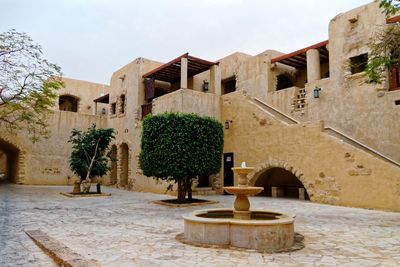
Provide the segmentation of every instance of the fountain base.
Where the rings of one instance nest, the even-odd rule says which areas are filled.
[[[198,210],[188,215],[184,216],[184,236],[187,241],[195,243],[214,245],[228,245],[236,247],[254,249],[261,251],[281,251],[290,249],[294,243],[294,218],[288,214],[265,211],[249,211],[247,215],[250,219],[236,219],[237,212],[230,209],[212,209],[208,210]]]

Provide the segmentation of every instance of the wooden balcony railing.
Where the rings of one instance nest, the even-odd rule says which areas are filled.
[[[142,112],[142,119],[147,115],[152,113],[152,103],[147,103],[149,104],[145,104],[141,106]]]

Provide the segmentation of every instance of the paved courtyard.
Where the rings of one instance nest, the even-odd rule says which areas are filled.
[[[203,207],[214,208],[232,206],[233,196],[208,196],[203,198],[219,201],[221,203],[199,207],[173,208],[150,203],[151,201],[168,198],[163,195],[131,192],[104,187],[104,191],[112,193],[112,197],[100,198],[68,198],[59,194],[60,191],[70,191],[71,187],[23,186],[0,184],[0,266],[56,266],[27,236],[22,230],[40,229],[88,259],[95,259],[104,266],[288,266],[400,266],[400,213],[395,213],[322,205],[304,201],[258,197],[251,198],[252,207],[297,214],[295,230],[305,236],[305,249],[291,253],[263,254],[249,250],[237,250],[202,248],[185,245],[176,240],[175,236],[183,231],[182,215]]]

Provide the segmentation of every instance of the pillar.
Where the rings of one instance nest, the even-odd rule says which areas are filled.
[[[305,196],[305,188],[298,188],[299,195],[299,199],[301,200],[305,200],[306,199]]]
[[[209,88],[210,92],[213,92],[214,94],[221,95],[221,73],[219,65],[213,65],[210,69],[210,75]]]
[[[188,88],[188,59],[186,57],[182,57],[181,60],[181,75],[180,88]]]
[[[97,112],[98,104],[95,100],[94,105],[94,109],[93,113],[95,113],[92,115],[97,115]]]
[[[308,83],[321,79],[320,62],[320,58],[319,51],[316,49],[311,49],[306,52],[307,64],[307,81]]]

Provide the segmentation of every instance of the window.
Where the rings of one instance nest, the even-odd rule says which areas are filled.
[[[110,109],[110,113],[111,115],[115,115],[116,113],[116,103],[114,103],[116,102],[112,103]]]
[[[121,95],[120,98],[120,113],[123,114],[125,113],[125,103],[126,105],[125,101],[126,103],[125,99],[125,95]]]
[[[232,77],[231,77],[222,81],[221,87],[222,91],[222,94],[225,94],[233,92],[236,90],[236,77],[234,76]]]
[[[350,58],[350,64],[351,74],[354,74],[359,73],[364,71],[367,65],[368,61],[368,54],[366,53],[364,54],[363,54],[353,57]]]

